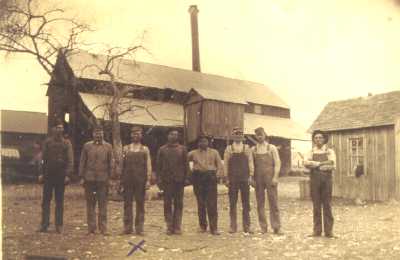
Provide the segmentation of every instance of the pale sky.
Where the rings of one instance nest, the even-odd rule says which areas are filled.
[[[197,4],[199,9],[199,24],[201,67],[203,72],[263,83],[268,86],[285,100],[291,108],[293,119],[308,128],[327,102],[337,100],[365,96],[370,92],[376,94],[400,89],[400,5],[396,5],[394,0],[238,0],[145,0],[88,0],[84,1],[76,0],[63,1],[57,0],[61,6],[65,5],[76,15],[95,27],[97,31],[88,38],[89,41],[124,46],[134,42],[146,30],[145,45],[151,53],[137,56],[139,60],[187,69],[191,69],[191,37],[188,7],[192,4]],[[0,58],[1,102],[1,109],[9,109],[47,112],[47,100],[44,95],[46,88],[43,84],[48,81],[48,77],[31,58],[23,56],[11,56],[6,59]]]

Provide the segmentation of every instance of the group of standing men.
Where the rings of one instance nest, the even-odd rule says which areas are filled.
[[[265,212],[265,190],[268,198],[271,224],[274,234],[281,234],[281,226],[277,190],[278,180],[281,164],[277,148],[266,141],[267,135],[262,127],[256,128],[255,133],[258,143],[252,148],[245,144],[243,132],[240,128],[234,128],[232,132],[233,143],[228,145],[224,153],[224,165],[217,150],[209,148],[209,136],[200,136],[198,140],[198,149],[188,152],[185,146],[179,144],[179,132],[175,129],[168,130],[167,143],[158,150],[154,177],[149,149],[141,143],[143,128],[134,126],[131,130],[132,143],[123,147],[121,184],[123,188],[124,205],[123,234],[131,234],[135,230],[136,234],[143,235],[145,212],[145,192],[155,178],[163,191],[164,207],[164,215],[167,235],[182,234],[181,224],[182,220],[184,187],[188,180],[192,183],[198,206],[199,232],[206,232],[208,227],[211,234],[218,235],[217,181],[220,176],[228,187],[230,224],[229,233],[237,233],[237,202],[239,192],[242,204],[243,232],[252,233],[250,222],[250,185],[255,188],[259,223],[262,233],[266,233],[268,228]],[[96,233],[96,201],[99,207],[98,220],[99,231],[104,235],[108,235],[107,228],[107,196],[109,179],[113,176],[114,162],[112,146],[104,140],[102,127],[96,127],[93,131],[93,139],[82,147],[79,169],[79,175],[85,190],[87,209],[88,235]],[[43,149],[44,175],[39,176],[39,180],[44,182],[43,192],[41,232],[46,232],[49,225],[50,203],[53,189],[55,190],[56,210],[55,218],[56,232],[61,233],[63,225],[63,200],[65,184],[69,182],[72,172],[73,153],[71,143],[63,137],[63,124],[56,125],[54,135],[45,141]],[[335,164],[333,156],[325,156],[333,152],[318,145],[319,150],[308,158],[306,164],[312,171],[311,187],[314,209],[314,235],[321,235],[321,205],[323,205],[326,236],[332,236],[333,217],[330,208],[331,183],[325,176],[325,172],[331,172]],[[133,229],[133,199],[136,205],[135,224]]]

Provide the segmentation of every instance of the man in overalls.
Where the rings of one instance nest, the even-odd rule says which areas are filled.
[[[250,185],[253,181],[254,167],[252,152],[249,146],[243,143],[244,138],[243,131],[239,128],[234,128],[232,134],[233,143],[227,147],[224,153],[224,171],[227,176],[226,183],[228,187],[228,191],[230,208],[230,228],[229,232],[233,233],[237,232],[237,203],[239,190],[241,198],[243,211],[242,213],[243,223],[243,231],[246,233],[253,233],[250,228]]]
[[[93,131],[93,140],[86,143],[83,147],[81,154],[79,169],[79,175],[81,178],[81,183],[84,187],[87,206],[88,235],[94,234],[96,230],[96,203],[97,201],[99,210],[98,215],[98,223],[100,231],[104,236],[108,236],[107,227],[107,214],[108,192],[109,179],[112,175],[114,162],[112,146],[104,140],[103,135],[104,137],[103,129],[97,125]]]
[[[40,183],[44,182],[43,189],[42,212],[42,218],[41,225],[38,231],[41,232],[47,232],[49,224],[50,212],[50,204],[52,199],[53,189],[55,194],[55,224],[57,233],[62,233],[63,229],[63,220],[64,198],[65,184],[68,183],[72,174],[73,166],[73,152],[71,143],[63,138],[64,127],[62,121],[58,120],[56,126],[52,130],[51,136],[44,141],[42,154],[43,156],[43,172],[39,177],[39,181]]]
[[[332,190],[332,173],[336,166],[336,159],[335,152],[331,149],[327,148],[328,137],[323,131],[315,131],[312,136],[314,146],[311,152],[307,156],[304,165],[311,170],[310,183],[310,189],[313,206],[313,221],[314,227],[312,236],[321,236],[322,232],[322,220],[321,211],[323,208],[323,220],[325,237],[334,238],[333,231],[332,233],[334,220],[333,218],[331,206]]]
[[[143,130],[141,127],[135,126],[131,128],[131,137],[132,143],[123,147],[123,167],[121,179],[123,189],[124,205],[124,227],[123,234],[131,234],[133,231],[133,211],[132,206],[134,197],[136,205],[135,230],[137,235],[143,235],[143,230],[145,211],[145,197],[146,185],[150,187],[149,183],[152,172],[152,167],[150,153],[148,147],[141,143]]]
[[[170,235],[174,234],[178,235],[182,234],[181,225],[182,221],[183,205],[184,186],[187,174],[189,170],[189,166],[187,158],[187,150],[185,146],[179,144],[178,140],[179,132],[175,129],[168,130],[167,143],[159,149],[156,162],[157,168],[156,172],[157,178],[164,192],[163,194],[164,198],[164,215],[167,226],[166,234]]]
[[[281,227],[279,210],[278,205],[278,194],[277,190],[278,180],[281,164],[278,151],[276,147],[265,140],[267,136],[263,128],[260,127],[254,130],[258,142],[252,149],[253,151],[255,175],[255,189],[259,222],[262,233],[266,233],[268,228],[265,213],[265,190],[267,190],[267,195],[269,204],[270,220],[272,228],[275,234],[281,234],[280,227]]]
[[[198,205],[198,213],[200,228],[200,232],[203,233],[207,231],[207,214],[208,217],[211,235],[219,235],[217,224],[218,220],[217,203],[217,179],[222,173],[223,169],[221,159],[218,151],[209,147],[209,137],[204,135],[203,135],[198,138],[198,148],[190,152],[188,156],[189,162],[193,162],[193,172],[192,177],[194,193],[195,193]]]

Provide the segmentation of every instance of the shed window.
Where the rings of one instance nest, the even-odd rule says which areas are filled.
[[[348,172],[348,176],[353,176],[358,165],[359,166],[364,166],[365,157],[364,154],[364,138],[362,137],[352,137],[354,138],[349,138],[350,164],[350,168]]]

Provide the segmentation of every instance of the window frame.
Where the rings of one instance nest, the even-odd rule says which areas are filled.
[[[347,138],[348,144],[348,158],[349,164],[348,162],[347,176],[350,177],[354,177],[355,175],[355,165],[353,165],[354,159],[356,159],[357,165],[360,161],[361,158],[362,160],[362,164],[364,168],[364,175],[366,175],[366,140],[365,135],[361,134],[362,135],[354,135]],[[361,150],[359,143],[357,143],[356,150],[356,154],[353,154],[353,148],[352,144],[354,140],[362,141],[362,145]]]

